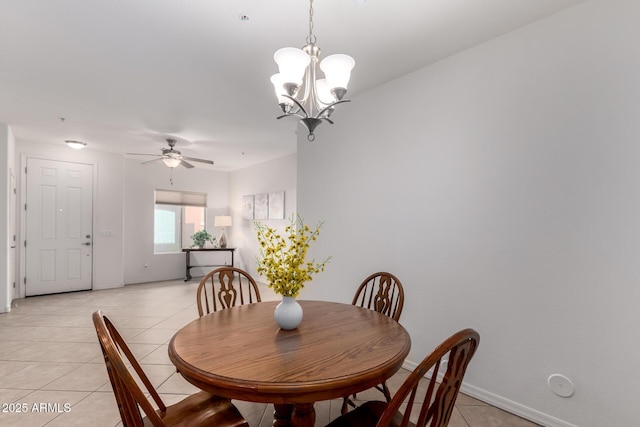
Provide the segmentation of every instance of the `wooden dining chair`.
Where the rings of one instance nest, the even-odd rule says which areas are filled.
[[[122,422],[125,427],[164,426],[203,426],[214,425],[224,427],[248,427],[248,423],[229,399],[218,397],[204,391],[192,395],[173,405],[166,406],[144,372],[120,334],[110,320],[100,311],[96,311],[93,315],[93,321],[104,357],[107,370],[121,417]],[[152,404],[134,378],[127,364],[128,363],[144,386],[155,404],[157,409]]]
[[[468,365],[475,353],[480,339],[479,334],[474,329],[466,329],[458,332],[444,341],[429,354],[405,380],[390,402],[370,401],[339,417],[326,427],[387,427],[391,426],[412,427],[447,427]],[[428,375],[426,389],[422,381]],[[404,414],[398,410],[404,405]],[[440,379],[441,368],[445,371]],[[423,390],[424,394],[418,394],[419,390]]]
[[[404,303],[404,291],[401,282],[395,275],[385,272],[377,272],[369,276],[362,282],[357,290],[353,299],[352,304],[379,312],[399,321],[402,311]],[[387,402],[391,401],[391,396],[386,381],[374,388],[383,393]],[[345,414],[350,406],[355,407],[354,401],[348,396],[343,399],[343,404],[340,413]],[[357,396],[353,394],[353,399]]]
[[[200,317],[215,311],[239,305],[261,302],[260,292],[255,281],[246,271],[233,267],[221,267],[210,272],[202,278],[197,290],[197,304]]]
[[[399,322],[402,311],[404,302],[404,291],[401,282],[395,275],[385,272],[379,272],[371,275],[363,281],[357,290],[352,302],[352,304],[377,311],[390,317]]]

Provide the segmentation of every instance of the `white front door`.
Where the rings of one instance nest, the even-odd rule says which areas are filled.
[[[93,165],[39,159],[27,158],[26,241],[26,296],[92,289],[92,207]]]

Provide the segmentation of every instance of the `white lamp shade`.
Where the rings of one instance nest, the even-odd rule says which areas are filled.
[[[324,73],[328,84],[331,89],[336,88],[342,88],[347,89],[348,83],[350,79],[351,70],[355,67],[355,62],[353,58],[347,55],[341,54],[334,54],[327,57],[321,61],[320,66],[321,69]]]
[[[326,80],[327,79],[320,79],[316,81],[316,92],[318,96],[319,101],[323,104],[328,105],[336,101],[331,93],[330,88]]]
[[[278,101],[279,104],[283,104],[292,105],[293,101],[283,96],[286,92],[283,86],[284,82],[280,73],[272,75],[271,80],[272,84],[273,84]]]
[[[283,83],[293,83],[298,85],[302,85],[302,80],[307,67],[310,61],[310,56],[299,48],[286,47],[288,48],[282,48],[275,52],[274,57],[275,62],[278,64],[281,77]]]
[[[214,219],[214,226],[217,227],[228,227],[232,226],[232,217],[230,216],[215,216]]]
[[[174,168],[178,166],[181,162],[181,159],[171,158],[164,158],[162,159],[165,165],[170,168]]]

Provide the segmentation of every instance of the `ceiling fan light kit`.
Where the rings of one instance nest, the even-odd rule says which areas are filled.
[[[174,168],[181,164],[181,160],[178,158],[163,158],[162,160],[165,165],[170,168]]]
[[[346,94],[351,72],[355,65],[354,59],[347,55],[341,54],[330,55],[321,61],[319,65],[321,70],[325,74],[325,79],[316,79],[320,50],[316,44],[316,38],[313,32],[313,0],[310,0],[309,19],[309,34],[306,39],[306,45],[301,49],[290,47],[282,48],[275,52],[274,59],[279,68],[279,72],[271,77],[280,108],[284,114],[276,119],[291,116],[299,117],[309,132],[307,139],[312,142],[315,138],[314,130],[323,120],[333,124],[330,118],[336,104],[351,102],[344,98]],[[297,97],[303,87],[301,98]]]

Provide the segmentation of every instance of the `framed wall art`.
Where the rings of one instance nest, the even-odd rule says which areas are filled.
[[[254,195],[254,220],[263,220],[268,219],[268,212],[269,214],[268,207],[269,204],[268,199],[268,193],[263,193]]]
[[[284,219],[284,191],[280,191],[276,192],[272,192],[268,193],[268,219]]]
[[[242,197],[242,218],[245,220],[254,220],[254,195],[246,195]]]

